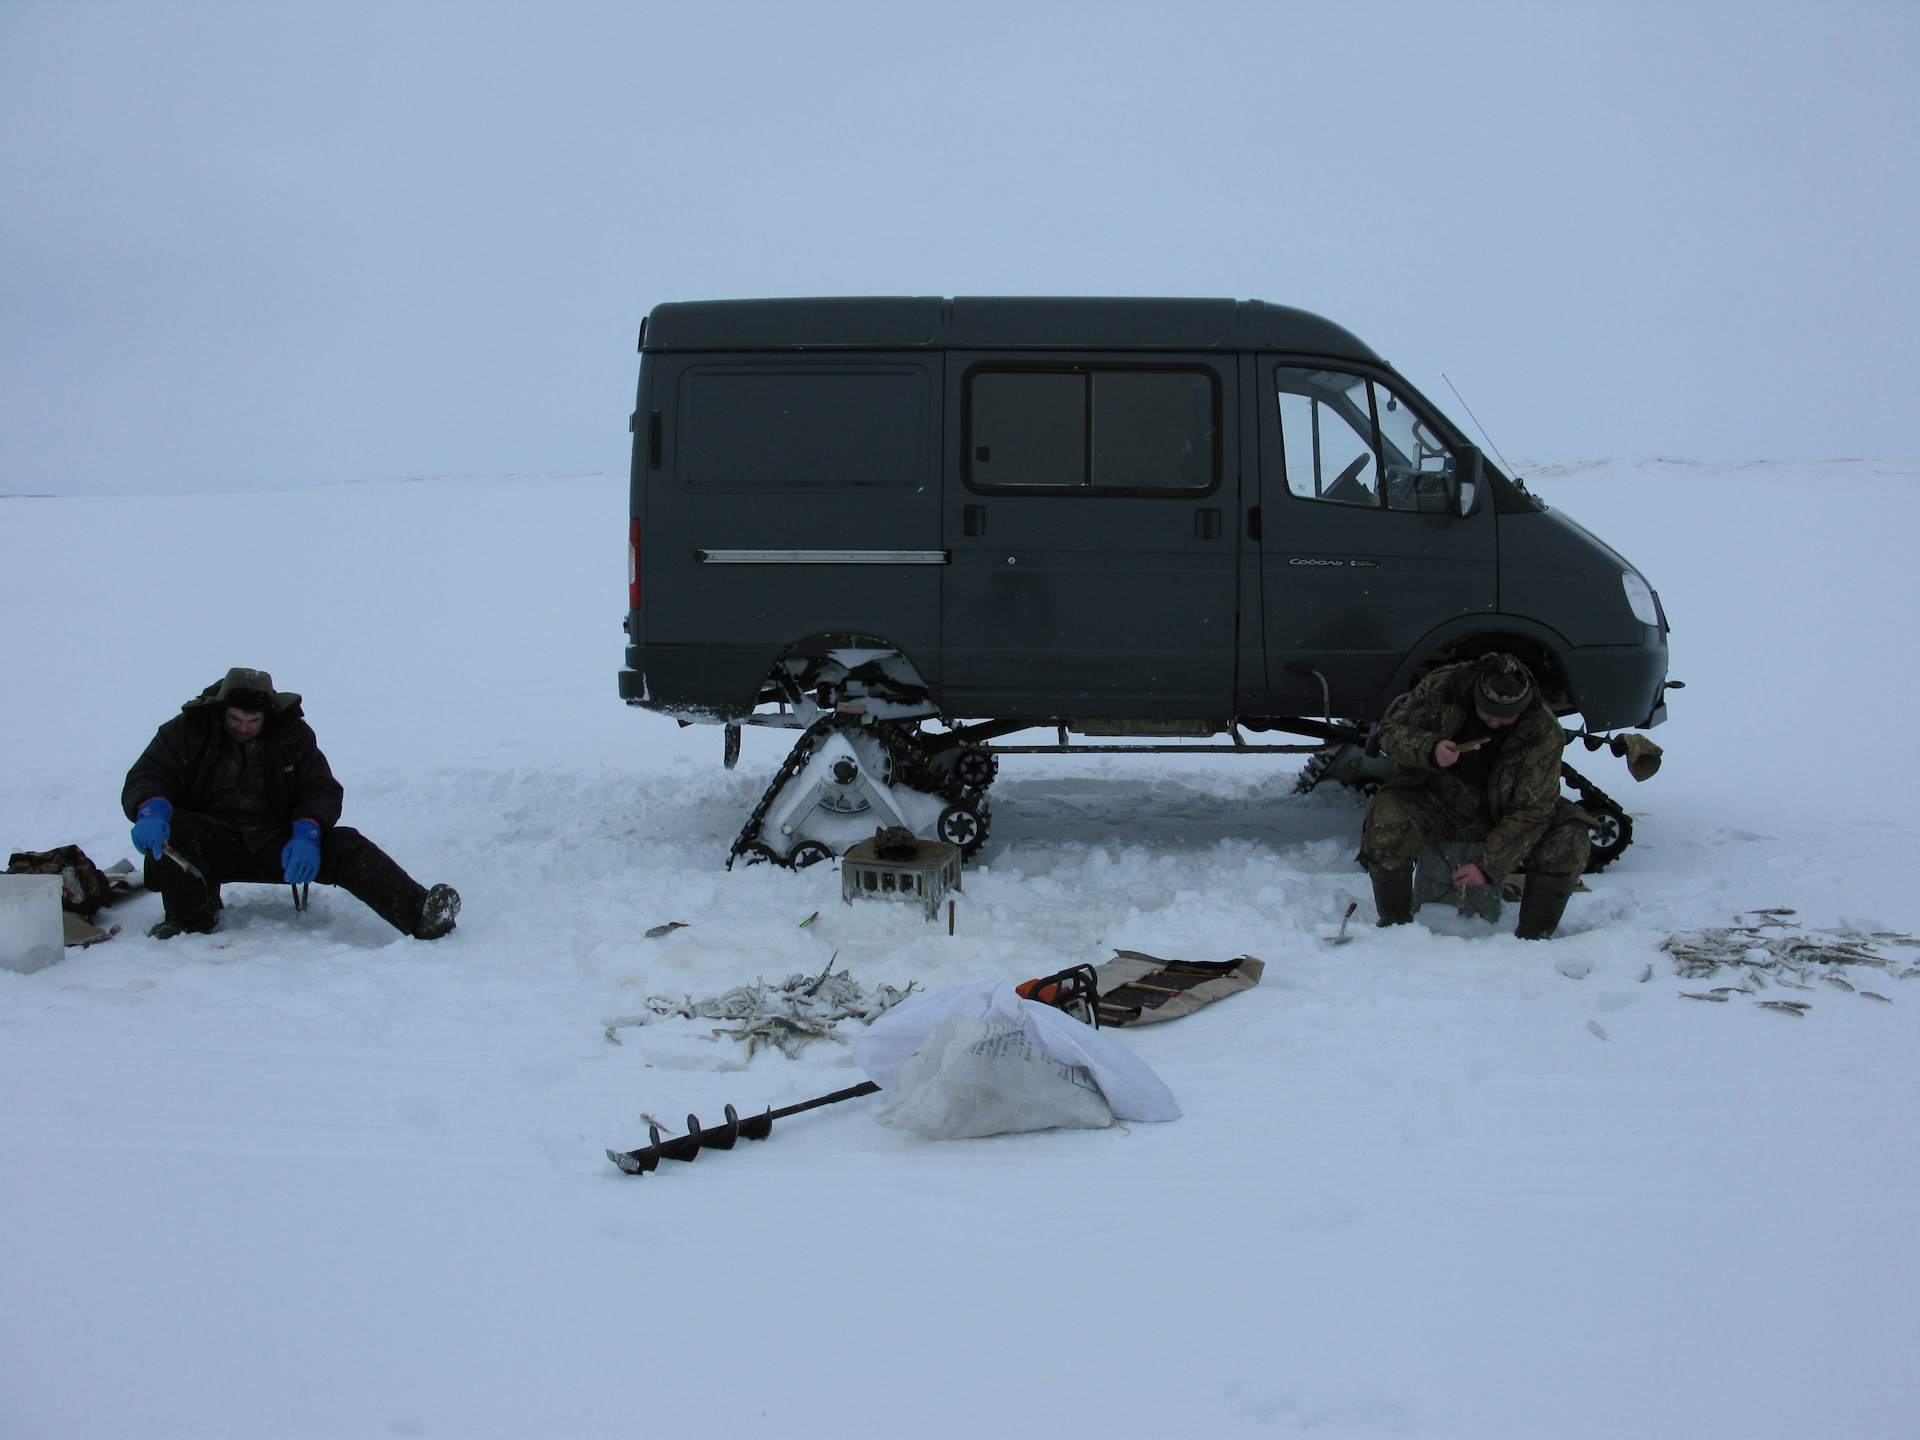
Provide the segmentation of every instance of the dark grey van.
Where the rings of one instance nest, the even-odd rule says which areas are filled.
[[[1663,721],[1668,631],[1656,594],[1627,561],[1496,468],[1444,414],[1353,335],[1316,315],[1256,300],[875,297],[660,304],[644,322],[632,476],[629,641],[619,692],[629,703],[725,730],[729,766],[744,724],[797,729],[799,743],[736,843],[735,854],[799,865],[837,853],[885,822],[979,847],[998,750],[1097,749],[1085,739],[1228,736],[1220,750],[1323,750],[1310,774],[1364,781],[1366,732],[1425,668],[1497,648],[1516,652],[1535,670],[1557,714],[1581,716],[1587,738]],[[989,744],[1032,726],[1054,732],[1047,746]],[[1314,746],[1248,744],[1245,731],[1306,736]]]

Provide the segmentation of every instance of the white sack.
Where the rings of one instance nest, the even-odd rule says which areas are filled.
[[[886,1012],[855,1042],[854,1059],[867,1076],[885,1090],[895,1089],[897,1070],[950,1013],[1023,1028],[1046,1055],[1069,1066],[1082,1066],[1090,1072],[1115,1116],[1121,1120],[1168,1121],[1179,1118],[1181,1109],[1159,1076],[1115,1038],[1072,1019],[1053,1007],[1021,999],[1008,981],[999,980],[949,987],[913,996]]]
[[[1103,1128],[1113,1124],[1113,1113],[1086,1067],[1067,1065],[1046,1055],[1022,1027],[950,1012],[919,1047],[898,1064],[889,1104],[874,1116],[878,1124],[912,1131],[933,1139],[965,1138],[1056,1128]]]

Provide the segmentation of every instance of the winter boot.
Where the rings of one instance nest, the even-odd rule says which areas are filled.
[[[209,885],[201,874],[189,872],[173,855],[157,861],[149,857],[145,860],[144,878],[146,887],[162,896],[164,919],[148,931],[150,938],[169,939],[183,933],[210,933],[215,929],[222,904],[217,889]]]
[[[1396,870],[1373,870],[1371,875],[1378,918],[1376,924],[1380,927],[1412,923],[1413,917],[1413,870],[1408,868]]]
[[[424,899],[420,917],[411,932],[415,939],[430,940],[440,938],[455,928],[455,919],[461,906],[460,896],[451,886],[441,883],[433,886]]]
[[[165,940],[172,939],[182,934],[201,933],[212,933],[213,925],[188,925],[169,919],[164,919],[151,927],[147,933],[150,938]]]
[[[1557,930],[1570,896],[1577,883],[1577,877],[1529,873],[1522,896],[1515,936],[1523,940],[1550,939]]]

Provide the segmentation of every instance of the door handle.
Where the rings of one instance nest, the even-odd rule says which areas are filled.
[[[984,534],[986,526],[986,516],[984,506],[970,504],[963,507],[963,534],[968,537],[977,537]]]
[[[1221,510],[1214,508],[1202,508],[1195,511],[1195,538],[1201,540],[1210,540],[1219,538],[1222,532],[1221,521]]]

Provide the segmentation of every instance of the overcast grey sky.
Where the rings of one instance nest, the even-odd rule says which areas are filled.
[[[1254,297],[1318,310],[1360,334],[1464,422],[1439,375],[1451,375],[1507,455],[1549,460],[1668,456],[1714,461],[1914,455],[1920,359],[1920,6],[1287,4],[99,5],[0,3],[0,491],[58,493],[258,488],[422,474],[625,469],[639,318],[661,300],[808,294],[1140,294]]]

